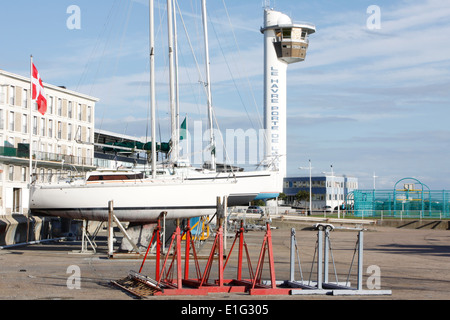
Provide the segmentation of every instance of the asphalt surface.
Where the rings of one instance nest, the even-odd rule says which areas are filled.
[[[450,300],[450,231],[438,230],[423,230],[400,229],[385,227],[371,227],[364,234],[364,269],[363,286],[366,290],[368,281],[373,284],[373,273],[367,273],[369,266],[376,266],[380,272],[379,278],[382,290],[391,290],[393,294],[382,296],[364,296],[296,295],[252,296],[247,293],[213,293],[206,296],[158,297],[148,297],[152,301],[172,300],[229,301],[254,301],[341,300]],[[100,239],[96,254],[77,254],[81,247],[80,241],[67,241],[26,246],[0,250],[0,300],[91,300],[96,301],[137,300],[134,296],[111,285],[111,280],[119,280],[125,278],[131,270],[138,271],[142,260],[126,259],[108,259],[106,253],[106,240]],[[329,281],[334,281],[336,273],[340,282],[346,281],[349,273],[357,238],[357,232],[336,230],[331,233],[331,245],[336,272],[330,261]],[[312,265],[317,237],[317,231],[300,229],[295,230],[302,270],[301,274],[296,261],[296,280],[316,280],[316,263]],[[287,228],[272,230],[272,240],[277,280],[288,280],[290,274],[289,259],[291,230]],[[245,235],[253,268],[255,270],[265,233],[264,231],[248,231]],[[235,247],[225,272],[225,279],[236,279],[237,251]],[[146,262],[143,273],[151,277],[154,277],[154,259]],[[352,286],[356,286],[357,258],[355,258],[349,278]],[[203,257],[208,256],[212,243],[212,239],[203,246],[199,254]],[[234,237],[232,232],[227,241],[227,252],[230,250]],[[216,263],[211,270],[210,279],[217,279]],[[263,279],[270,279],[267,263],[264,268]],[[198,262],[203,273],[206,261],[202,259]],[[244,263],[244,277],[248,277],[247,265]],[[191,264],[191,276],[196,271]]]

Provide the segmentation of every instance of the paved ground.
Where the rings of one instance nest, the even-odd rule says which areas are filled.
[[[134,300],[132,296],[110,286],[110,281],[125,278],[130,269],[138,271],[141,261],[137,260],[107,260],[105,242],[100,241],[98,253],[91,255],[72,254],[72,250],[80,250],[80,242],[70,242],[52,243],[0,250],[0,300]],[[372,297],[294,296],[255,297],[243,293],[235,294],[219,293],[205,297],[151,298],[155,300],[186,299],[204,300],[333,300],[338,299],[423,300],[450,299],[450,231],[428,230],[412,230],[381,227],[377,227],[364,233],[364,271],[370,265],[377,265],[381,271],[381,289],[393,290],[391,296]],[[335,231],[331,234],[333,254],[339,281],[346,281],[354,250],[357,233],[350,231]],[[289,259],[290,229],[278,229],[272,231],[275,260],[276,280],[287,280],[289,276]],[[317,232],[298,229],[296,233],[302,266],[303,280],[315,279],[315,265],[310,277],[311,264],[313,259]],[[245,236],[251,255],[253,266],[255,268],[264,235],[263,231],[249,231]],[[234,252],[225,273],[225,278],[235,278],[235,254]],[[73,270],[80,270],[80,289],[69,289],[78,283],[72,280],[75,274]],[[150,260],[146,265],[145,273],[152,277],[154,262]],[[352,285],[356,285],[356,259],[351,277]],[[200,253],[207,256],[211,244],[207,243]],[[334,280],[334,270],[330,267],[330,279]],[[369,275],[364,274],[364,290]],[[200,265],[203,271],[206,261],[201,260]],[[214,266],[210,279],[216,278]],[[266,266],[263,278],[269,278]],[[233,238],[228,240],[228,251],[231,246]],[[297,269],[296,278],[300,280],[300,274]]]

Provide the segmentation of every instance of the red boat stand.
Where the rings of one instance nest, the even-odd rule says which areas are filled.
[[[276,286],[276,277],[275,273],[272,240],[271,230],[269,222],[266,222],[266,234],[264,238],[256,271],[255,279],[254,277],[253,281],[252,286],[249,291],[250,295],[283,295],[290,294],[292,289],[288,288],[280,288]],[[261,280],[264,262],[266,251],[267,251],[269,261],[270,281],[270,285],[261,284]]]
[[[186,274],[183,283],[184,285],[200,289],[206,290],[210,293],[217,293],[224,292],[228,293],[233,292],[244,292],[244,290],[233,287],[226,284],[224,278],[224,267],[223,236],[223,232],[222,221],[219,221],[219,227],[216,233],[216,235],[205,269],[203,275],[197,279],[187,279]],[[210,275],[212,266],[216,255],[218,259],[218,279],[214,281],[214,283],[209,282]]]
[[[159,272],[161,252],[161,228],[160,219],[158,219],[157,226],[153,232],[153,234],[150,242],[149,243],[147,250],[138,273],[141,273],[152,245],[152,244],[156,237],[156,257],[155,278],[158,279],[159,277]]]
[[[181,239],[182,237],[178,219],[177,222],[177,226],[175,232],[173,233],[171,243],[168,249],[169,253],[174,243],[175,244],[172,261],[167,272],[164,271],[170,254],[167,254],[162,267],[159,279],[157,280],[160,286],[164,288],[163,292],[158,292],[154,294],[157,296],[176,296],[195,295],[199,296],[208,294],[208,291],[201,288],[195,288],[195,289],[183,287],[181,256]],[[185,266],[185,273],[189,273],[189,254],[190,250],[186,250],[186,254],[187,260]],[[192,239],[190,232],[190,226],[186,230],[186,238]],[[175,261],[176,261],[176,280],[173,279],[173,273]],[[189,248],[191,241],[187,241],[185,245]],[[195,261],[197,261],[196,254],[194,254]],[[194,250],[195,253],[195,247],[191,246]],[[163,279],[163,274],[165,274],[165,278]]]

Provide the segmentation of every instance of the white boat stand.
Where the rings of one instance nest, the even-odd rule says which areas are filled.
[[[88,226],[89,222],[87,220],[83,220],[82,229],[81,246],[81,250],[77,251],[73,250],[75,251],[70,252],[70,254],[95,254],[96,252],[97,245],[95,241],[95,239],[101,229],[104,223],[100,223],[95,230],[92,236],[88,230]],[[92,249],[91,251],[88,247],[88,245],[90,245]]]
[[[318,224],[314,226],[318,229],[316,249],[317,253],[317,281],[304,281],[301,269],[301,265],[295,234],[295,229],[291,229],[291,246],[290,269],[290,280],[284,281],[284,285],[293,288],[290,295],[392,295],[392,290],[363,290],[363,243],[364,229],[358,229],[358,238],[356,243],[358,255],[357,288],[351,287],[349,282],[337,282],[337,274],[335,283],[329,282],[328,273],[328,269],[330,253],[334,263],[334,259],[332,254],[330,236],[330,232],[336,228],[330,224]],[[300,271],[301,281],[295,281],[295,258],[296,252]],[[325,232],[325,246],[324,248],[323,235]],[[353,259],[350,267],[349,276],[353,263]]]

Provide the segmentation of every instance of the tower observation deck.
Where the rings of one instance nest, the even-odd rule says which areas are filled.
[[[264,64],[265,71],[264,92],[265,125],[266,135],[266,142],[265,157],[268,164],[272,165],[274,169],[278,170],[282,179],[286,177],[287,169],[287,68],[289,64],[305,61],[309,44],[309,35],[315,33],[316,29],[314,25],[307,23],[293,23],[290,17],[280,12],[267,8],[264,11],[264,26],[260,29],[264,36],[265,59]]]

